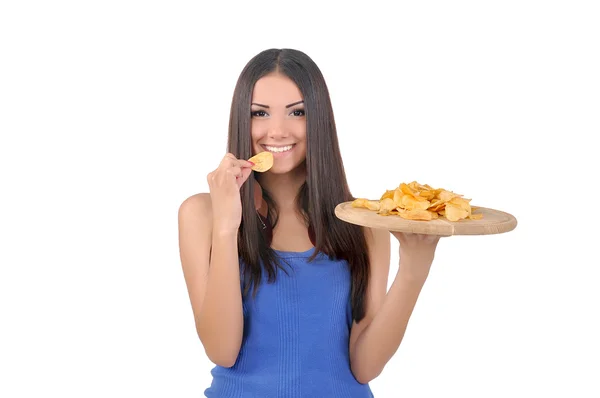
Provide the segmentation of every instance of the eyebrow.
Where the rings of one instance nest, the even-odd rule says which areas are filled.
[[[305,101],[302,100],[286,105],[285,108],[289,108],[296,105],[300,104],[304,102]],[[267,109],[270,108],[269,106],[257,103],[253,103],[250,105],[255,105],[260,107],[267,108]]]

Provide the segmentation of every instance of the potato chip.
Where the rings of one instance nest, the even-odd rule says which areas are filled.
[[[352,207],[356,207],[360,208],[362,207],[366,207],[365,202],[366,204],[367,199],[363,198],[356,198],[352,203]]]
[[[401,183],[399,187],[403,194],[407,195],[414,196],[416,192],[409,185],[405,183]]]
[[[409,210],[400,209],[399,212],[399,216],[406,219],[411,220],[421,220],[425,221],[432,220],[432,216],[430,212],[426,210],[419,209],[415,209]]]
[[[431,208],[439,206],[443,206],[445,202],[444,201],[440,199],[436,199],[431,203],[430,208]]]
[[[394,190],[393,199],[395,203],[397,206],[401,206],[402,204],[402,198],[404,195],[404,193],[399,189]]]
[[[408,183],[402,183],[393,190],[386,190],[379,200],[357,199],[352,202],[352,206],[364,208],[375,211],[381,216],[397,216],[409,220],[427,221],[434,220],[444,217],[448,221],[457,222],[461,220],[479,220],[483,218],[483,213],[472,214],[478,208],[470,205],[471,199],[466,199],[463,195],[441,188],[434,188],[427,184],[421,184],[416,181]]]
[[[417,199],[412,195],[407,195],[409,194],[402,196],[400,208],[401,207],[411,210],[414,209],[419,209],[426,210],[430,207],[430,202],[425,200],[426,201],[422,201]]]
[[[367,200],[365,203],[365,207],[370,210],[379,211],[381,205],[379,201],[373,200]]]
[[[393,199],[395,190],[386,190],[386,192],[381,196],[380,200],[385,200],[383,199],[389,198]]]
[[[444,202],[434,206],[433,205],[428,208],[429,211],[438,212],[443,210],[445,206]]]
[[[457,221],[461,219],[467,218],[469,216],[469,212],[466,210],[456,205],[451,204],[447,204],[445,207],[445,217],[450,221]]]
[[[380,201],[380,207],[378,211],[379,214],[383,214],[386,215],[397,207],[393,200],[394,199],[392,199],[388,197]]]
[[[448,204],[451,204],[456,206],[468,212],[469,216],[471,213],[471,208],[469,204],[469,203],[471,199],[466,199],[459,197],[455,197],[448,201]]]
[[[273,165],[274,161],[273,154],[268,151],[263,151],[248,159],[248,161],[254,163],[254,166],[252,166],[252,170],[259,172],[265,172],[269,170]]]
[[[443,202],[447,202],[454,198],[454,197],[461,196],[457,194],[446,190],[442,190],[438,196]]]

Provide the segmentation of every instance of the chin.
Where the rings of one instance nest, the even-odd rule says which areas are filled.
[[[273,166],[268,172],[272,174],[281,175],[289,173],[298,169],[299,168],[303,168],[304,166],[304,161],[298,161],[291,163],[286,162],[282,162],[278,164],[276,160]]]
[[[291,172],[296,168],[294,167],[282,167],[274,166],[267,172],[271,174],[280,175],[287,174]]]

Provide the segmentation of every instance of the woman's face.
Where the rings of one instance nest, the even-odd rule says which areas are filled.
[[[270,74],[259,79],[254,86],[251,109],[251,127],[253,154],[268,151],[274,154],[274,163],[269,172],[279,174],[290,172],[303,163],[306,157],[306,120],[305,116],[303,98],[299,89],[292,80],[281,74]]]

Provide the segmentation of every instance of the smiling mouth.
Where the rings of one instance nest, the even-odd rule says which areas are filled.
[[[294,144],[290,145],[282,146],[277,146],[263,145],[263,146],[267,151],[275,153],[280,153],[289,151],[296,145]]]

